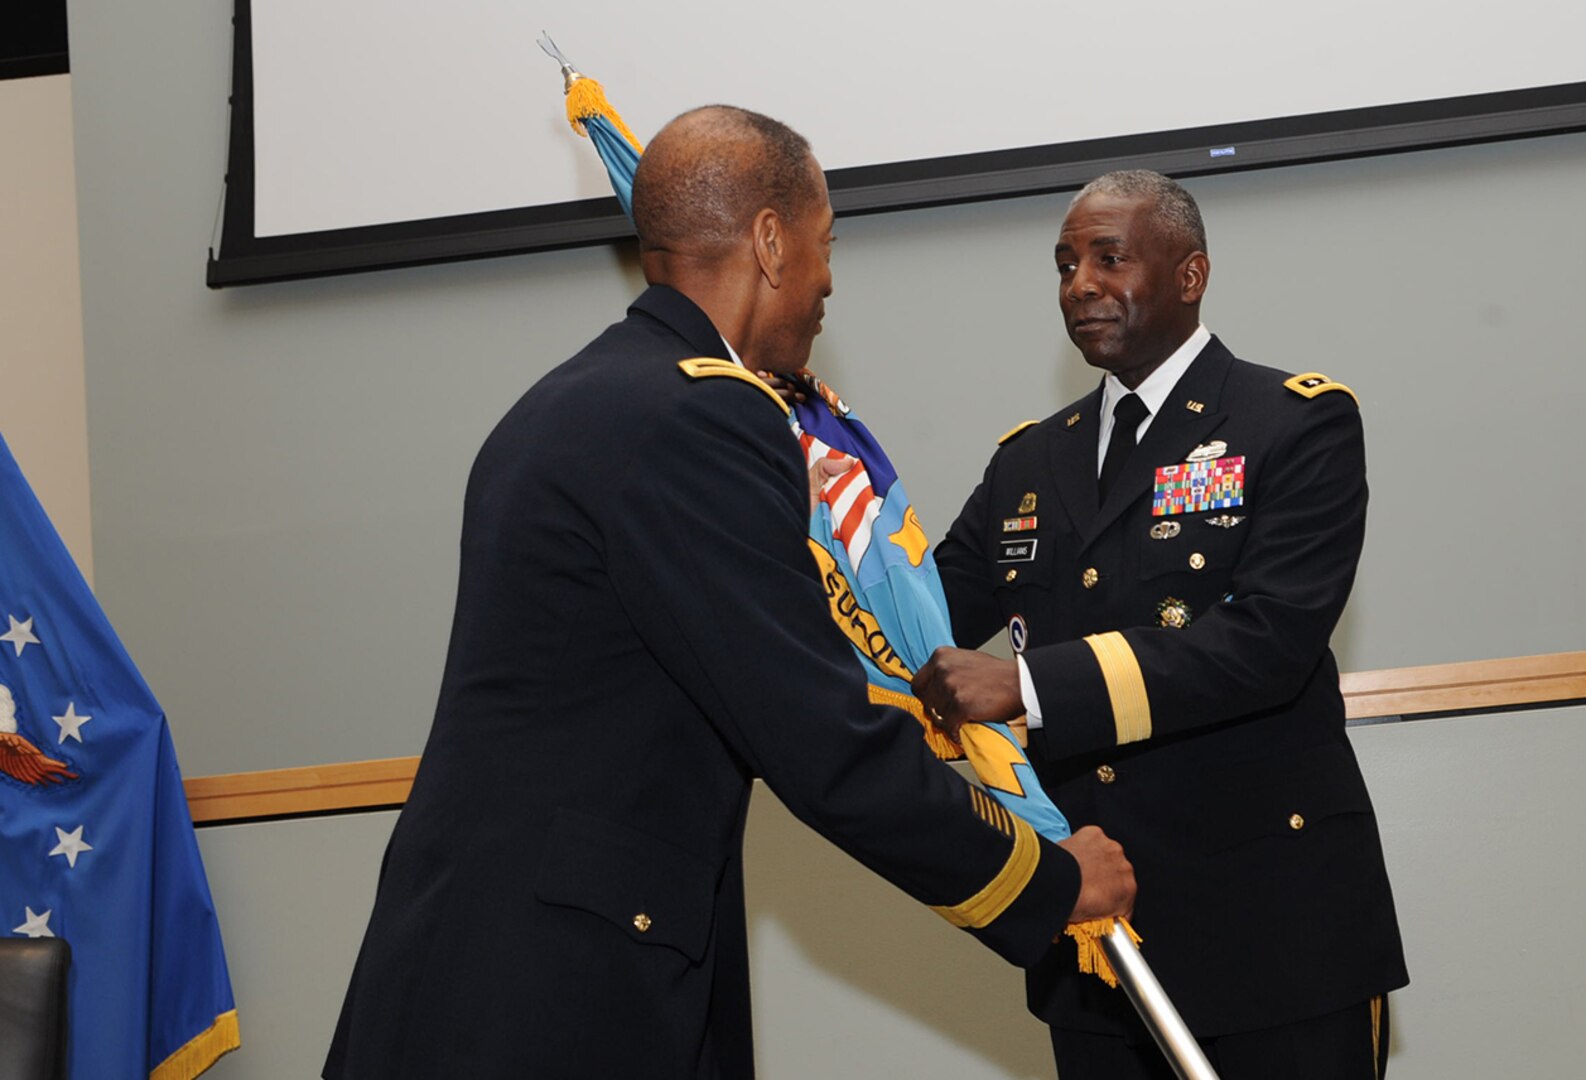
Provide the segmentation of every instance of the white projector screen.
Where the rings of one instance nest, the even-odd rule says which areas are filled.
[[[1450,4],[1445,0],[1337,0],[1325,5],[1284,5],[1265,0],[1210,0],[1199,5],[1148,0],[1102,7],[1035,0],[985,0],[969,6],[818,0],[783,7],[711,0],[669,2],[504,0],[239,0],[238,95],[252,111],[242,132],[251,144],[250,241],[265,242],[446,219],[573,204],[610,195],[598,157],[564,122],[559,68],[534,45],[544,28],[584,72],[600,80],[641,141],[679,111],[712,101],[739,104],[783,119],[809,137],[827,171],[865,170],[882,185],[934,175],[929,162],[987,160],[1015,170],[1029,165],[1017,151],[1125,138],[1270,121],[1571,84],[1586,79],[1586,5],[1549,0],[1512,0],[1502,5]],[[1038,189],[1040,184],[995,184],[956,197],[984,197]],[[895,205],[949,200],[947,194],[915,193]],[[239,185],[235,166],[228,187],[228,219]],[[1239,168],[1241,146],[1215,148]],[[884,196],[849,209],[885,208]]]

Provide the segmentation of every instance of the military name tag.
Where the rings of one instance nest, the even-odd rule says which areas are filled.
[[[1155,470],[1152,515],[1157,517],[1235,507],[1244,504],[1245,456],[1161,466]]]
[[[1001,550],[997,561],[1001,563],[1033,561],[1038,540],[1033,538],[1018,540],[1004,540],[1000,542]]]

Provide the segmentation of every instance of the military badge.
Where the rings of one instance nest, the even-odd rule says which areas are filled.
[[[1221,439],[1209,443],[1198,445],[1185,458],[1186,463],[1193,463],[1221,458],[1227,453],[1227,443]]]
[[[1011,617],[1008,627],[1009,640],[1012,650],[1016,653],[1022,654],[1025,650],[1028,640],[1028,630],[1027,625],[1022,615],[1015,614]]]
[[[1205,518],[1206,523],[1213,526],[1226,529],[1235,527],[1245,520],[1245,516],[1223,514]]]
[[[1244,500],[1245,456],[1161,466],[1155,470],[1152,515],[1157,517],[1241,506]]]
[[[1027,515],[1035,512],[1037,504],[1037,495],[1033,492],[1026,492],[1023,496],[1019,504],[1017,512],[1021,515]]]
[[[1163,628],[1181,629],[1188,626],[1191,621],[1192,615],[1190,606],[1183,601],[1172,597],[1166,597],[1156,606],[1160,624]]]
[[[1181,524],[1176,521],[1159,522],[1152,526],[1149,532],[1150,537],[1155,540],[1166,540],[1171,539],[1179,535],[1181,531]]]

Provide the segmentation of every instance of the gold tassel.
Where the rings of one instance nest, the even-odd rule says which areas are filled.
[[[639,141],[607,99],[599,82],[586,75],[571,79],[566,91],[566,112],[569,123],[580,136],[588,137],[582,121],[599,115],[607,119],[636,151],[642,155],[643,148]]]
[[[910,713],[922,726],[924,740],[935,756],[944,761],[960,759],[965,756],[961,747],[932,724],[925,716],[922,704],[916,697],[871,684],[868,688],[872,703],[900,708]]]
[[[1111,933],[1115,921],[1120,922],[1136,946],[1143,940],[1127,921],[1104,918],[1068,925],[1064,931],[1066,935],[1074,939],[1077,947],[1079,972],[1086,974],[1094,974],[1110,987],[1117,988],[1118,980],[1100,941]]]

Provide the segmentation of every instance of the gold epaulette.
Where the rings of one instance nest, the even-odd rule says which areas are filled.
[[[1007,432],[998,439],[998,445],[1002,445],[1007,443],[1018,436],[1029,428],[1038,424],[1039,420],[1028,420],[1018,425]]]
[[[1308,399],[1330,391],[1341,391],[1347,394],[1359,405],[1359,398],[1348,386],[1334,381],[1329,377],[1321,373],[1311,372],[1293,376],[1285,381],[1284,387]]]
[[[691,380],[709,377],[726,377],[739,380],[758,389],[770,398],[785,415],[791,414],[791,408],[765,383],[745,369],[728,360],[713,358],[696,358],[679,361],[678,366]]]

